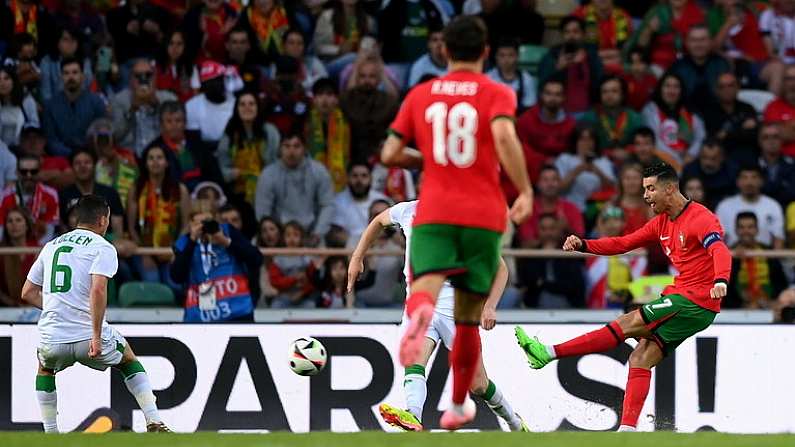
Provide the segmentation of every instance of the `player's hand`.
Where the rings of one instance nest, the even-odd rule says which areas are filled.
[[[490,330],[494,328],[496,324],[496,309],[488,306],[485,306],[483,310],[481,317],[481,327],[486,330]]]
[[[350,262],[348,268],[347,291],[348,295],[353,292],[354,285],[357,280],[362,273],[364,269],[363,258],[353,257]]]
[[[89,358],[94,358],[98,357],[101,353],[101,343],[100,339],[96,337],[92,337],[90,342],[88,354]]]
[[[533,206],[533,197],[532,193],[522,193],[514,202],[509,212],[511,220],[517,225],[523,223],[532,214]]]
[[[713,299],[721,299],[727,295],[727,286],[724,282],[720,282],[715,284],[710,291],[710,297]]]
[[[583,247],[583,241],[578,236],[574,235],[570,235],[565,241],[562,247],[564,251],[577,251]]]

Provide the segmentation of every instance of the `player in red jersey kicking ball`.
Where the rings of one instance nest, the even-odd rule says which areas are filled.
[[[449,62],[449,74],[419,85],[410,91],[390,129],[391,133],[382,149],[382,162],[387,165],[417,168],[423,167],[423,185],[410,243],[412,283],[406,306],[409,325],[401,341],[400,362],[405,367],[416,363],[420,356],[439,292],[448,277],[455,290],[454,317],[456,324],[451,360],[453,372],[452,406],[441,416],[440,427],[447,429],[457,429],[475,418],[475,405],[468,397],[468,390],[476,372],[481,349],[478,328],[484,301],[488,294],[499,265],[501,237],[506,225],[506,203],[499,181],[500,163],[520,193],[509,212],[511,219],[518,223],[525,221],[532,209],[532,191],[525,167],[523,152],[514,127],[516,95],[510,88],[491,80],[481,72],[488,53],[486,27],[480,18],[469,16],[453,19],[444,30],[445,51]],[[420,151],[404,147],[412,140]]]
[[[516,327],[517,340],[527,356],[530,368],[539,369],[555,359],[607,351],[618,346],[628,338],[640,338],[629,359],[629,371],[619,431],[634,431],[650,385],[651,369],[686,339],[707,328],[714,320],[720,309],[721,299],[727,294],[727,284],[731,274],[731,253],[723,241],[723,230],[716,216],[705,207],[686,198],[679,190],[677,174],[670,165],[662,163],[648,168],[643,172],[644,199],[657,215],[638,230],[626,236],[585,240],[569,235],[562,248],[567,251],[580,251],[603,255],[619,255],[658,241],[678,272],[673,284],[665,288],[660,298],[620,317],[603,328],[580,336],[559,345],[544,345],[539,340],[530,338],[520,327]]]

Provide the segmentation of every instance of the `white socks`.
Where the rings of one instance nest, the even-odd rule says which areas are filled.
[[[618,432],[637,432],[636,427],[631,426],[627,425],[620,425],[620,426],[617,431]]]
[[[58,433],[57,422],[57,392],[36,391],[41,413],[42,422],[45,433]]]
[[[548,353],[551,357],[552,359],[556,359],[557,358],[555,350],[553,345],[545,345],[546,349]]]
[[[403,383],[407,410],[422,422],[422,415],[425,401],[427,397],[427,389],[426,378],[424,374],[424,368],[422,368],[422,374],[420,371],[410,372],[407,370],[414,369],[420,369],[419,365],[414,365],[406,369],[407,373],[405,374]]]
[[[144,414],[147,424],[159,422],[162,422],[156,404],[156,399],[152,391],[151,385],[149,381],[148,376],[145,372],[138,372],[125,379],[125,384],[130,392],[136,400]]]
[[[514,411],[509,401],[504,396],[499,389],[494,386],[493,395],[488,399],[484,399],[491,410],[501,418],[506,421],[511,431],[519,431],[521,428],[521,420]],[[490,381],[490,385],[494,384]]]

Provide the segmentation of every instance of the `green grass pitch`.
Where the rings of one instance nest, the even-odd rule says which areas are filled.
[[[795,446],[795,435],[735,435],[716,433],[680,434],[676,433],[598,433],[566,432],[530,434],[493,432],[471,433],[395,433],[371,432],[344,434],[330,433],[295,434],[285,433],[261,434],[228,434],[206,433],[184,434],[142,434],[130,433],[46,435],[39,433],[0,433],[0,447],[31,447],[46,446],[69,447],[155,447],[159,446],[172,447],[358,447],[440,447],[448,445],[458,447],[624,447],[636,446],[647,447],[778,447]]]

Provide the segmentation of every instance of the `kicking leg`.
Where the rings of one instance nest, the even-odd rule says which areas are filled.
[[[604,327],[577,337],[569,341],[556,345],[545,345],[536,339],[531,339],[518,325],[515,329],[517,340],[520,346],[525,352],[528,358],[528,362],[533,369],[540,369],[553,360],[560,358],[603,352],[613,349],[621,344],[626,338],[637,337],[645,337],[651,334],[644,321],[639,310],[622,315]]]
[[[44,431],[47,433],[58,433],[57,420],[57,395],[55,379],[55,372],[51,369],[47,369],[39,364],[35,385],[38,403],[39,403]]]
[[[511,431],[529,431],[526,425],[519,415],[514,411],[510,403],[504,396],[499,388],[488,378],[481,355],[475,376],[471,385],[470,390],[472,394],[484,400],[492,411],[505,421],[508,425]]]
[[[664,354],[657,344],[647,339],[641,339],[629,357],[629,371],[623,406],[622,416],[619,431],[635,431],[638,419],[649,390],[651,375],[651,368],[655,366],[664,358]]]
[[[121,362],[115,366],[123,375],[125,384],[130,392],[136,400],[144,414],[147,426],[147,431],[152,432],[166,432],[170,431],[161,419],[156,404],[156,399],[154,394],[147,374],[140,362],[137,359],[128,343],[125,348]]]
[[[408,367],[417,363],[421,355],[426,333],[433,317],[435,303],[446,277],[440,274],[428,274],[415,279],[411,286],[411,293],[406,302],[406,312],[410,320],[409,325],[401,340],[400,353],[400,362],[402,366]]]
[[[425,369],[437,343],[432,339],[426,336],[419,363],[406,367],[403,384],[407,411],[385,403],[379,406],[380,413],[385,422],[408,431],[422,431],[422,417],[425,401],[427,397],[427,389]]]

